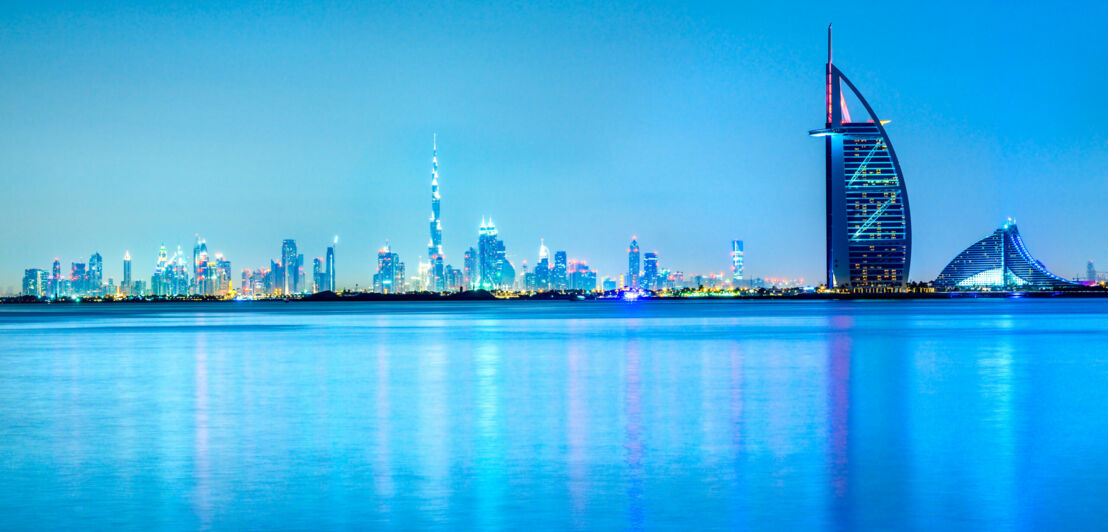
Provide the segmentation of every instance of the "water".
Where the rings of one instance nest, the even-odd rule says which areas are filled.
[[[1087,529],[1104,527],[1108,512],[1108,300],[983,300],[899,302],[702,302],[290,303],[5,306],[0,310],[0,529],[771,529],[775,530],[982,529]]]

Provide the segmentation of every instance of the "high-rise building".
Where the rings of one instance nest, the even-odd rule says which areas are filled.
[[[549,262],[549,250],[545,245],[544,240],[540,239],[539,259],[531,275],[531,284],[527,288],[533,291],[546,291],[551,289],[551,270]]]
[[[429,223],[430,237],[428,248],[429,266],[429,288],[433,291],[442,291],[446,290],[443,249],[442,244],[442,228],[440,214],[440,196],[438,179],[437,146],[437,134],[434,138],[433,149],[431,191],[431,214]]]
[[[86,291],[88,290],[89,276],[86,263],[71,263],[70,290],[70,295],[79,296],[85,295]]]
[[[327,248],[326,257],[326,290],[337,292],[337,286],[335,282],[335,249],[337,245],[338,236],[334,237],[333,245]]]
[[[479,282],[479,288],[487,290],[495,290],[504,288],[506,282],[509,286],[514,280],[514,269],[506,259],[506,250],[503,242],[498,237],[498,232],[492,220],[483,220],[479,230],[478,252]]]
[[[658,275],[657,252],[648,252],[644,254],[643,263],[643,268],[639,285],[640,288],[650,290],[655,289],[658,279]]]
[[[320,292],[326,290],[326,278],[323,269],[323,260],[317,257],[313,259],[313,292]]]
[[[636,238],[633,237],[628,250],[628,273],[625,282],[628,283],[627,287],[634,288],[638,288],[638,283],[640,275],[640,249]]]
[[[1098,277],[1094,262],[1093,260],[1089,260],[1087,264],[1086,271],[1086,280],[1094,283],[1098,281]]]
[[[386,294],[393,294],[403,292],[403,275],[402,266],[399,260],[399,255],[391,251],[392,250],[387,240],[385,246],[379,250],[378,255],[377,272],[373,277],[373,288],[375,292]]]
[[[99,294],[103,281],[103,260],[101,255],[97,252],[90,257],[88,275],[88,285],[85,290]]]
[[[47,276],[45,270],[35,268],[25,270],[25,275],[23,279],[22,292],[23,296],[30,296],[40,298],[45,295],[45,284]]]
[[[52,265],[52,271],[49,289],[50,297],[56,298],[61,296],[61,280],[62,282],[60,260],[55,258]]]
[[[826,179],[826,220],[827,284],[829,288],[865,292],[901,290],[907,282],[911,255],[911,228],[908,198],[901,168],[885,128],[888,121],[881,120],[849,79],[831,61],[831,31],[828,27],[828,58],[826,66],[826,123],[824,128],[810,131],[810,135],[825,138]],[[859,101],[865,112],[858,120],[852,119],[846,102],[849,94]],[[842,91],[844,83],[850,92]]]
[[[478,262],[478,253],[475,248],[471,247],[465,253],[464,257],[463,272],[463,281],[466,289],[474,289],[478,280],[479,271]]]
[[[593,291],[597,288],[597,275],[595,271],[591,271],[586,263],[579,261],[570,261],[569,266],[570,288],[574,290]]]
[[[299,284],[300,256],[297,252],[297,247],[294,239],[284,239],[282,246],[282,264],[284,268],[282,292],[285,296],[299,291]]]
[[[564,250],[555,252],[554,263],[551,273],[551,282],[553,290],[563,291],[569,289],[567,254]]]
[[[743,278],[744,258],[744,244],[742,240],[732,240],[731,245],[731,268],[733,284],[737,287],[740,282]]]
[[[131,258],[129,251],[125,251],[125,255],[123,259],[123,275],[122,279],[121,290],[124,295],[132,295],[131,284],[132,286],[132,279]]]

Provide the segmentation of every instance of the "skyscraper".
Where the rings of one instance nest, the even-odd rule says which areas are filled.
[[[545,244],[543,239],[540,239],[539,259],[535,266],[531,276],[532,282],[528,289],[536,291],[545,291],[551,289],[551,270],[549,262],[549,251]]]
[[[124,295],[131,295],[132,276],[131,263],[131,258],[129,251],[125,251],[125,255],[123,259],[123,275],[122,279],[121,290]]]
[[[466,289],[474,289],[479,278],[478,253],[475,248],[471,247],[465,253],[464,257],[463,272],[463,282]]]
[[[50,289],[50,296],[57,299],[61,294],[61,274],[60,259],[55,258],[52,265],[52,271]]]
[[[640,249],[636,238],[633,237],[628,250],[628,271],[627,278],[625,282],[628,283],[627,287],[632,288],[638,288],[638,284],[640,273]]]
[[[553,289],[563,291],[569,289],[568,276],[568,271],[567,254],[564,250],[555,252],[554,264],[551,273],[551,282]]]
[[[430,230],[430,235],[428,255],[430,264],[430,287],[432,291],[442,291],[446,289],[442,243],[442,228],[440,214],[440,196],[438,178],[437,149],[437,134],[434,138],[433,149],[431,191],[431,215],[429,224]]]
[[[743,278],[744,256],[744,244],[742,240],[732,240],[731,247],[731,266],[733,283],[736,287]]]
[[[498,232],[492,220],[483,220],[479,230],[478,255],[479,277],[479,288],[487,290],[494,290],[502,288],[506,282],[509,284],[514,281],[514,269],[507,265],[505,245],[498,237]],[[508,276],[503,275],[510,269],[512,274]]]
[[[89,263],[86,291],[99,294],[103,282],[103,262],[101,254],[97,252],[90,257]]]
[[[25,275],[23,279],[22,294],[25,296],[30,296],[38,298],[44,296],[44,284],[46,280],[46,273],[43,269],[34,268],[25,270]]]
[[[639,283],[639,287],[650,290],[655,289],[658,278],[657,252],[648,252],[644,254],[642,275]]]
[[[317,257],[313,259],[313,292],[319,292],[325,290],[326,280],[323,269],[323,260]]]
[[[284,239],[282,246],[282,265],[284,269],[283,276],[283,294],[287,295],[298,292],[299,273],[300,263],[295,240],[291,239]]]
[[[335,247],[337,247],[337,234],[333,240],[333,245],[327,248],[326,257],[326,289],[337,293],[337,286],[335,282]]]
[[[1086,272],[1086,280],[1094,283],[1098,281],[1098,277],[1093,260],[1089,260],[1087,265]]]
[[[828,288],[867,292],[897,290],[903,288],[908,278],[911,250],[910,212],[904,179],[897,157],[884,127],[888,122],[879,119],[863,96],[831,61],[831,31],[828,27],[828,58],[826,68],[826,128],[809,131],[811,136],[825,137],[826,181],[826,244],[827,284]],[[859,101],[869,119],[852,120],[846,101],[849,94]],[[844,82],[849,92],[841,90]]]

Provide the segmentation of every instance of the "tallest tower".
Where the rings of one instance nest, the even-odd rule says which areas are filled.
[[[442,291],[446,289],[442,243],[442,231],[440,215],[440,197],[438,178],[437,149],[437,133],[433,141],[432,175],[431,186],[431,215],[429,223],[430,231],[429,249],[428,254],[430,265],[430,288],[434,291]]]
[[[902,290],[907,282],[911,256],[911,233],[910,214],[905,184],[899,163],[884,126],[889,122],[879,119],[866,100],[844,74],[832,63],[831,30],[829,25],[826,73],[825,128],[810,131],[810,135],[825,138],[826,168],[826,252],[828,288],[858,292],[880,292]],[[847,105],[848,94],[864,108],[866,114],[853,121]],[[843,92],[843,84],[849,92]]]

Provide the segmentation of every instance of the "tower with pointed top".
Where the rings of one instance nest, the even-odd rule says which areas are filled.
[[[902,291],[908,279],[911,254],[911,232],[910,213],[905,183],[899,162],[884,126],[888,121],[880,120],[865,99],[847,77],[832,62],[830,25],[826,71],[825,128],[809,131],[810,136],[825,137],[826,169],[826,259],[828,288],[856,292]],[[854,121],[845,102],[849,93],[861,104],[866,114]]]
[[[442,227],[440,215],[440,204],[441,196],[439,191],[437,153],[437,133],[433,139],[433,146],[431,192],[431,214],[429,222],[430,236],[428,247],[428,254],[430,265],[430,289],[434,291],[442,291],[446,289],[442,243]]]

